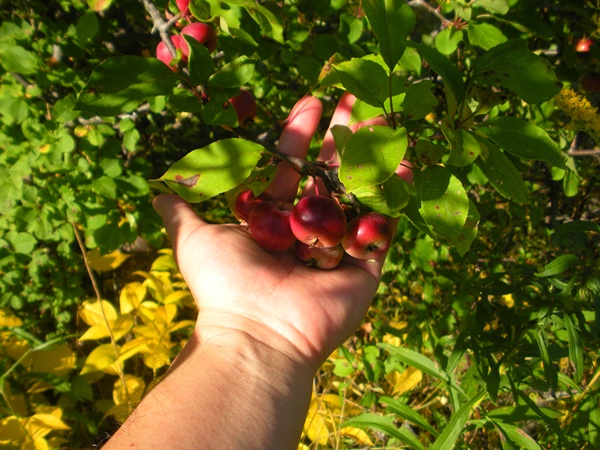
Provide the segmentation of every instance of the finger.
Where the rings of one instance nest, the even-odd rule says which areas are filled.
[[[283,153],[294,157],[304,159],[309,149],[310,143],[319,123],[322,112],[322,105],[319,99],[311,96],[307,96],[299,100],[294,107],[288,118],[288,121],[280,137],[278,144],[278,150]],[[281,163],[271,184],[267,190],[273,197],[279,200],[293,201],[296,196],[299,181],[301,177],[296,170],[284,163]]]
[[[348,125],[351,116],[352,108],[356,99],[354,95],[350,94],[349,92],[345,92],[340,99],[333,114],[327,131],[324,137],[322,146],[318,158],[321,161],[328,161],[332,160],[336,157],[335,144],[331,128],[336,125]]]
[[[161,217],[172,243],[174,252],[176,259],[180,253],[180,250],[188,238],[194,231],[203,226],[209,225],[201,219],[192,208],[189,203],[184,200],[177,195],[171,194],[162,194],[154,198],[153,205]]]

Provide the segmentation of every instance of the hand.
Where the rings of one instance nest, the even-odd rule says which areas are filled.
[[[335,269],[328,271],[308,267],[298,260],[292,250],[277,254],[264,251],[241,225],[210,225],[203,221],[185,201],[175,195],[160,195],[154,203],[172,240],[176,261],[197,303],[199,312],[193,335],[170,367],[166,375],[145,397],[104,448],[111,449],[127,448],[218,449],[293,449],[297,447],[310,402],[314,374],[332,351],[344,342],[361,323],[379,284],[383,258],[375,261],[361,261],[348,257]],[[305,156],[321,116],[322,106],[317,98],[307,97],[296,103],[278,144],[280,151],[301,158]],[[299,174],[282,164],[268,190],[277,199],[290,201],[296,196]],[[354,98],[344,94],[332,118],[332,124],[347,124]],[[335,151],[332,134],[327,132],[319,158],[325,161],[334,160]],[[382,119],[376,119],[370,123],[382,123]]]
[[[199,312],[197,331],[205,342],[232,330],[245,332],[253,336],[262,336],[261,330],[265,330],[270,345],[276,349],[283,349],[315,371],[331,352],[340,345],[361,323],[378,286],[383,259],[375,261],[361,261],[348,257],[334,270],[329,271],[310,268],[296,258],[292,250],[278,254],[266,252],[256,244],[247,231],[240,225],[209,225],[199,218],[188,204],[175,195],[158,196],[154,204],[162,216],[168,233],[172,238],[175,256],[182,274],[198,304]],[[301,158],[305,157],[311,140],[321,117],[322,108],[319,100],[313,97],[305,97],[297,103],[281,136],[278,147],[281,152]],[[282,165],[268,192],[277,200],[293,200],[297,192],[299,176],[291,167]],[[331,124],[347,124],[354,98],[347,93],[341,100],[333,116]],[[335,159],[333,137],[328,132],[319,156],[322,161]]]

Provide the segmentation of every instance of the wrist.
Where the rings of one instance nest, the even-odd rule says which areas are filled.
[[[218,310],[202,309],[198,316],[193,337],[193,344],[206,359],[216,357],[225,363],[234,364],[247,372],[261,371],[265,365],[270,366],[276,365],[277,372],[292,372],[300,376],[312,379],[320,364],[294,344],[280,332],[253,318]]]

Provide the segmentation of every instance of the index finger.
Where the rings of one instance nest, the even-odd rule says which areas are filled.
[[[298,158],[304,159],[307,155],[312,138],[318,126],[322,112],[322,105],[319,99],[310,95],[299,100],[292,110],[288,118],[288,121],[280,137],[277,147],[280,152]],[[267,192],[276,199],[293,202],[296,196],[299,182],[302,177],[296,170],[286,163],[280,163],[271,185],[267,188]]]

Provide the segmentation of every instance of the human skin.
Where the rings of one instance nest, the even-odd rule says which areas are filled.
[[[378,287],[384,257],[373,261],[361,261],[346,257],[335,270],[321,270],[308,267],[294,255],[293,249],[280,253],[270,253],[260,248],[243,226],[235,224],[215,225],[205,223],[184,200],[174,195],[159,195],[154,202],[172,242],[176,261],[198,306],[198,317],[191,339],[174,361],[164,378],[150,391],[104,448],[175,449],[296,449],[310,402],[313,377],[326,358],[360,326]],[[279,141],[279,150],[297,157],[304,157],[321,116],[322,107],[318,98],[304,97],[296,104]],[[299,177],[283,166],[268,189],[276,200],[289,200],[295,196]],[[347,94],[341,99],[331,125],[337,124],[336,118],[348,118],[353,98]]]

